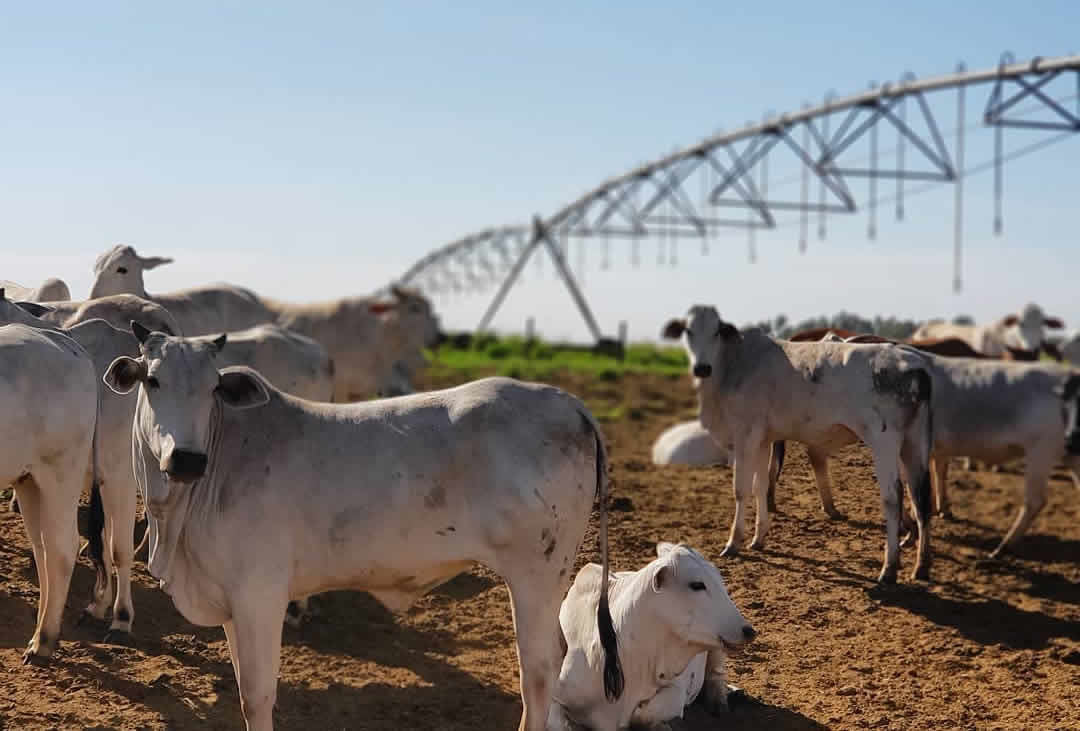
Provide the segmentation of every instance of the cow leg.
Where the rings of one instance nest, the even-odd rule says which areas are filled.
[[[111,557],[116,572],[117,588],[112,621],[104,642],[122,642],[130,634],[134,616],[134,611],[131,590],[131,573],[134,557],[134,528],[136,520],[136,486],[109,481],[101,486],[102,501],[106,519],[106,539],[105,543],[106,557]]]
[[[934,475],[934,492],[936,500],[936,512],[941,516],[946,518],[951,517],[951,511],[947,491],[948,463],[948,458],[937,458],[932,460],[932,468]]]
[[[828,468],[828,452],[808,446],[807,455],[814,473],[822,509],[829,518],[835,520],[844,520],[844,515],[837,510],[834,504],[831,488],[831,480]]]
[[[24,663],[29,663],[35,658],[48,658],[58,647],[63,613],[78,548],[77,511],[77,492],[67,488],[54,472],[48,469],[39,469],[33,474],[38,490],[22,491],[19,495],[28,534],[40,541],[42,557],[35,556],[36,560],[42,560],[38,567],[42,604],[39,608],[39,620],[35,632],[24,655]]]
[[[753,489],[756,500],[755,535],[750,545],[751,549],[759,550],[765,548],[766,538],[770,524],[770,512],[767,505],[768,490],[771,482],[769,478],[771,446],[768,442],[763,442],[755,454],[754,477]]]
[[[288,600],[270,598],[261,592],[239,603],[239,609],[234,609],[232,620],[224,625],[240,696],[247,731],[272,731],[274,706],[276,701],[277,681],[280,664],[282,628],[281,621]]]
[[[778,513],[775,497],[775,490],[778,483],[779,476],[782,470],[786,452],[786,443],[783,441],[772,442],[769,466],[769,477],[767,506],[770,513]]]
[[[25,531],[32,550],[39,589],[39,598],[37,616],[35,626],[39,631],[47,600],[48,588],[48,578],[45,568],[45,552],[40,527],[40,505],[38,487],[32,477],[24,477],[15,486],[15,492],[19,496],[22,507],[21,512]],[[33,637],[27,645],[32,645],[34,641]]]
[[[912,578],[920,580],[929,580],[932,557],[930,547],[930,531],[932,490],[929,466],[929,445],[919,443],[913,439],[907,439],[901,451],[901,458],[903,462],[903,471],[907,477],[909,495],[916,524],[918,544],[916,563]]]
[[[720,556],[736,556],[744,541],[745,535],[745,517],[747,500],[752,493],[755,473],[757,468],[757,454],[761,440],[750,438],[738,442],[735,446],[734,489],[735,511],[728,541]]]
[[[687,691],[682,682],[677,682],[662,688],[642,706],[638,707],[633,714],[631,721],[631,729],[647,729],[651,731],[659,731],[672,728],[667,722],[676,719],[682,718],[686,704],[686,695]]]
[[[707,710],[714,715],[722,714],[729,709],[728,697],[730,688],[727,683],[726,662],[726,653],[721,649],[708,652],[707,656],[704,681],[701,691],[701,699]]]
[[[1040,455],[1028,454],[1025,476],[1025,483],[1024,504],[1010,529],[998,547],[990,554],[991,558],[996,558],[1009,546],[1013,545],[1024,536],[1034,520],[1047,502],[1047,482],[1053,460],[1044,458]]]
[[[874,445],[873,450],[875,467],[886,525],[886,542],[883,566],[878,578],[879,583],[892,584],[896,582],[899,565],[899,533],[902,484],[899,478],[899,470],[897,460],[897,450],[888,445]]]
[[[507,581],[511,599],[512,614],[517,644],[523,712],[518,731],[544,731],[564,654],[560,643],[561,633],[558,615],[565,588],[559,579],[551,580],[544,576],[526,575]]]

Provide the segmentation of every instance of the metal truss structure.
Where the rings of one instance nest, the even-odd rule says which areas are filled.
[[[868,237],[875,238],[878,202],[893,201],[898,221],[905,216],[905,182],[954,183],[954,290],[961,287],[963,224],[963,180],[968,174],[994,169],[995,233],[1002,232],[1003,162],[1080,131],[1080,55],[1015,63],[1008,53],[994,69],[972,72],[961,67],[953,74],[920,80],[907,73],[900,81],[841,98],[827,96],[822,104],[764,120],[731,132],[718,134],[604,182],[546,218],[535,217],[531,226],[509,226],[481,231],[430,253],[408,270],[399,281],[430,293],[478,291],[500,284],[478,327],[485,331],[532,253],[546,248],[595,339],[601,340],[601,331],[565,259],[569,237],[602,239],[606,262],[609,238],[631,238],[636,261],[639,240],[657,236],[661,244],[687,237],[700,239],[704,248],[720,228],[746,228],[753,259],[755,230],[776,228],[778,214],[798,213],[800,251],[806,250],[812,216],[816,218],[818,237],[824,239],[828,214],[851,214],[858,210],[851,179],[868,179]],[[964,168],[966,90],[977,85],[991,86],[981,122],[994,127],[994,158],[986,165]],[[769,160],[784,153],[800,167],[801,195],[796,199],[782,199],[769,195]],[[951,90],[955,95],[957,122],[950,147],[926,96]],[[1007,126],[1056,133],[1054,137],[1007,155],[1003,149],[1003,131]],[[1062,98],[1053,98],[1047,88],[1056,80],[1068,80],[1077,111],[1069,111]],[[879,137],[884,133],[896,134],[892,166],[880,165]],[[860,140],[869,144],[869,158],[855,159],[852,150]],[[895,194],[878,196],[878,183],[895,180]],[[1022,113],[1017,106],[1022,102],[1035,106]]]

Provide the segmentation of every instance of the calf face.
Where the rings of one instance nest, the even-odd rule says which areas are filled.
[[[675,339],[685,336],[684,344],[689,355],[691,372],[696,379],[704,379],[712,376],[715,363],[720,362],[725,345],[740,338],[738,329],[721,319],[715,307],[703,305],[696,305],[691,307],[686,318],[669,320],[663,331],[664,338]]]
[[[657,545],[658,560],[649,567],[652,572],[651,586],[655,594],[655,611],[662,624],[690,645],[705,650],[726,648],[733,651],[754,639],[756,633],[729,597],[723,580],[718,569],[694,550],[685,546],[662,542]]]
[[[204,475],[210,450],[212,412],[218,402],[236,408],[247,408],[265,403],[269,397],[261,382],[244,369],[219,373],[214,364],[214,358],[226,344],[225,334],[212,341],[186,339],[150,331],[133,321],[132,329],[140,344],[141,355],[137,359],[124,356],[113,361],[103,378],[109,387],[122,395],[141,385],[135,420],[137,437],[158,461],[160,469],[167,477],[163,495],[147,495],[148,506],[153,510],[163,508],[171,502],[171,485],[195,482]]]

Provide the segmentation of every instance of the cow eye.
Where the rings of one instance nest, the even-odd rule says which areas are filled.
[[[161,386],[157,378],[153,376],[149,376],[146,380],[146,385],[151,389],[157,389]]]
[[[117,272],[120,274],[126,274],[128,271],[126,267],[118,267]]]
[[[696,592],[701,591],[705,591],[706,587],[704,583],[699,581],[696,581],[689,584],[690,589]]]

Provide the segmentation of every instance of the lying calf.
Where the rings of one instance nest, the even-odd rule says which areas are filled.
[[[604,660],[595,620],[603,569],[595,563],[582,567],[560,609],[560,624],[567,646],[548,722],[548,731],[563,731],[581,726],[599,730],[634,727],[664,728],[666,721],[682,717],[684,709],[701,694],[711,711],[726,710],[729,687],[726,682],[725,651],[741,647],[755,637],[755,631],[731,601],[718,569],[693,549],[661,541],[657,546],[657,559],[638,571],[612,574],[609,594],[625,679],[624,692],[616,702],[607,702],[603,684]]]

